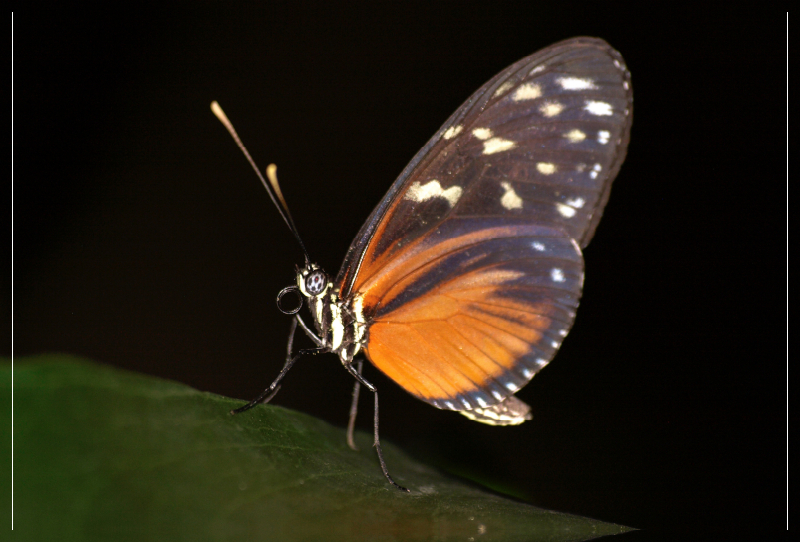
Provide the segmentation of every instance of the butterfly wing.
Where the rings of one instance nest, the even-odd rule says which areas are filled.
[[[371,362],[413,395],[438,407],[459,410],[483,409],[501,403],[523,385],[554,356],[573,321],[584,279],[581,250],[591,239],[607,199],[612,181],[624,159],[631,121],[632,96],[629,75],[620,55],[601,39],[577,38],[554,45],[517,62],[484,85],[459,108],[409,164],[365,223],[349,250],[336,282],[342,299],[350,299],[369,327],[364,348]]]

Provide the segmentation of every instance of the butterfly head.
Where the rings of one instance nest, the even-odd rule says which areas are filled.
[[[324,296],[330,288],[331,284],[330,277],[316,264],[308,263],[302,268],[298,268],[296,278],[298,288],[305,298],[314,298]]]
[[[336,297],[333,293],[333,283],[329,275],[317,265],[307,262],[303,268],[297,268],[296,281],[296,286],[289,287],[300,292],[305,299],[312,316],[316,328],[321,340],[319,344],[328,347],[337,347],[341,345],[343,326],[341,321],[339,308]],[[337,335],[339,341],[328,342],[333,339],[329,335],[332,330],[341,332]]]

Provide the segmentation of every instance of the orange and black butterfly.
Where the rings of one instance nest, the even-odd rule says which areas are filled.
[[[356,381],[348,438],[350,445],[360,384],[374,393],[374,443],[385,477],[395,486],[383,460],[378,435],[378,392],[361,374],[360,353],[410,394],[438,408],[458,412],[474,420],[495,425],[515,425],[531,418],[529,406],[513,395],[553,358],[572,325],[584,282],[582,250],[591,240],[626,152],[632,117],[631,78],[620,54],[602,40],[582,37],[563,41],[516,62],[478,89],[444,124],[411,161],[358,232],[335,279],[306,258],[294,284],[280,293],[296,291],[306,300],[313,319],[313,331],[298,314],[293,320],[287,360],[277,379],[257,398],[233,412],[241,412],[273,397],[283,376],[301,355],[334,352]],[[265,187],[300,244],[300,239],[278,186],[274,166],[270,166]],[[291,355],[292,338],[298,324],[317,346]],[[258,171],[216,102],[212,107]]]

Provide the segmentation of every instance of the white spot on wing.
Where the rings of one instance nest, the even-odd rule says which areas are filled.
[[[563,111],[564,107],[563,105],[557,102],[545,102],[539,109],[542,114],[548,118],[557,116]]]
[[[558,212],[563,216],[567,218],[571,218],[576,214],[576,210],[572,207],[559,203],[557,203],[556,206]]]
[[[501,401],[505,398],[500,393],[495,390],[492,390],[492,395],[499,401]]]
[[[445,401],[444,404],[451,410],[455,410],[455,407],[453,403],[449,401]]]
[[[562,329],[558,331],[559,335],[563,337],[566,337],[568,333],[567,330],[563,329]]]
[[[537,364],[541,367],[547,365],[548,361],[542,358],[538,358],[536,361]]]
[[[519,389],[517,385],[515,383],[511,382],[507,382],[506,384],[505,382],[505,386],[509,391],[514,392],[518,390]]]
[[[565,90],[579,90],[596,89],[598,88],[591,79],[585,79],[574,77],[563,77],[555,80]]]
[[[486,401],[479,397],[477,397],[476,400],[481,407],[484,408],[488,406],[488,405],[486,402]]]
[[[594,115],[601,116],[607,116],[612,115],[613,111],[612,107],[609,103],[591,100],[587,100],[585,104],[583,109],[588,112]]]
[[[556,171],[556,166],[551,163],[539,162],[536,166],[537,170],[541,173],[546,175],[550,175]]]
[[[577,143],[582,141],[586,138],[586,134],[580,130],[574,129],[564,135],[569,141],[573,143]]]
[[[517,88],[517,89],[512,96],[513,101],[519,101],[535,99],[542,95],[541,87],[537,84],[530,83],[526,83]]]
[[[504,94],[514,86],[514,83],[510,81],[505,82],[499,86],[493,95],[493,97],[497,97],[502,95]]]
[[[558,268],[553,268],[550,272],[551,279],[555,282],[565,282],[565,277],[562,269]]]
[[[599,143],[604,145],[608,143],[610,137],[610,133],[609,131],[601,130],[602,131],[598,131],[597,138],[597,140]]]
[[[523,201],[516,193],[510,183],[506,182],[501,182],[501,186],[504,188],[505,192],[500,201],[502,206],[507,209],[519,209],[523,207]]]
[[[490,128],[477,128],[472,131],[472,133],[475,137],[481,140],[486,140],[492,137],[493,134]]]
[[[579,197],[574,199],[568,200],[567,199],[566,204],[577,209],[577,208],[581,208],[585,205],[585,200]]]
[[[544,70],[545,69],[545,65],[539,65],[530,70],[528,75],[532,75],[540,72]]]
[[[449,203],[450,207],[453,207],[460,197],[462,193],[462,188],[458,186],[452,186],[445,190],[441,186],[438,180],[433,180],[423,185],[418,182],[413,183],[406,193],[404,198],[406,199],[418,202],[422,202],[436,197],[440,197],[444,199]]]
[[[516,142],[498,137],[494,137],[484,142],[484,147],[483,154],[487,155],[512,149],[516,147]]]
[[[540,251],[544,251],[545,249],[545,245],[540,242],[537,241],[532,243],[532,246],[535,250]]]
[[[592,169],[593,169],[590,173],[590,177],[593,179],[597,178],[598,174],[602,169],[602,166],[599,164],[595,164]]]
[[[531,370],[527,368],[523,368],[522,373],[523,371],[523,376],[528,379],[532,378],[532,377],[534,374]]]
[[[451,139],[456,136],[463,131],[463,126],[459,125],[449,127],[444,133],[443,136],[444,139]]]

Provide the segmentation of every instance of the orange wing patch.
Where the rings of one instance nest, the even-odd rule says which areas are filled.
[[[443,285],[434,293],[429,293],[389,313],[376,318],[370,328],[366,352],[373,364],[413,395],[435,405],[459,410],[494,404],[513,393],[501,379],[514,369],[520,359],[531,352],[532,346],[542,340],[543,332],[551,326],[550,306],[543,304],[533,305],[498,295],[502,280],[489,287],[462,287],[482,280],[469,273]]]

